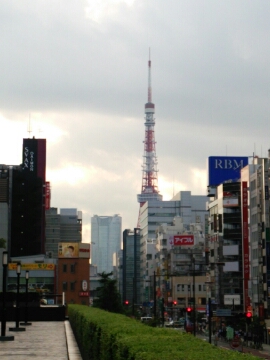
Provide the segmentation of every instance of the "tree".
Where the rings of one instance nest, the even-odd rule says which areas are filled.
[[[113,273],[109,273],[103,272],[98,274],[101,277],[100,282],[100,286],[96,289],[97,291],[97,298],[93,300],[93,306],[110,312],[121,313],[123,312],[123,307],[121,303],[121,298],[119,293],[117,289],[116,283],[117,283],[115,279],[109,278],[111,277]]]
[[[4,248],[5,250],[6,246],[6,240],[4,238],[0,238],[0,248]]]

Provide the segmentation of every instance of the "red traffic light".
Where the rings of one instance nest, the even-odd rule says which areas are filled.
[[[185,309],[187,310],[186,311],[189,313],[193,310],[191,309],[193,308],[189,307]]]
[[[127,300],[123,303],[126,305],[130,304],[129,303],[129,301]]]
[[[173,301],[173,305],[177,305],[177,301]]]
[[[247,318],[251,318],[252,317],[252,313],[251,312],[247,312],[246,315]]]

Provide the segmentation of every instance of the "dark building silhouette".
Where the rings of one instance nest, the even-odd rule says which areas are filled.
[[[136,227],[133,232],[128,229],[124,230],[123,235],[123,292],[122,297],[123,301],[129,301],[130,304],[137,305],[139,304],[140,294],[140,230]]]
[[[14,166],[10,165],[0,165],[0,215],[6,219],[7,225],[4,232],[1,232],[1,236],[7,239],[9,253],[11,257],[15,257],[31,255],[44,254],[45,224],[45,199],[46,167],[46,139],[33,139],[23,139],[22,164]]]

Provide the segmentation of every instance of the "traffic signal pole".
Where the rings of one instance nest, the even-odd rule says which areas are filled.
[[[209,298],[208,301],[208,314],[209,312],[208,318],[208,322],[209,338],[209,342],[211,345],[211,341],[212,327],[212,315],[211,302],[211,298]]]
[[[156,321],[156,274],[154,270],[154,282],[153,286],[154,290],[154,308],[153,310],[154,314],[154,318]]]

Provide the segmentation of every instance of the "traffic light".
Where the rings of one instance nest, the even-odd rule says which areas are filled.
[[[252,316],[252,312],[250,311],[248,311],[245,315],[246,319],[246,323],[249,324],[251,323]]]
[[[192,308],[191,307],[187,307],[186,310],[186,311],[189,315],[192,311]]]
[[[129,305],[129,301],[127,300],[125,300],[124,305],[128,306]]]
[[[177,305],[177,301],[173,301],[173,305],[176,306]]]

